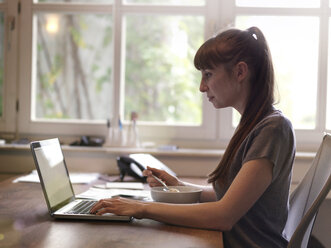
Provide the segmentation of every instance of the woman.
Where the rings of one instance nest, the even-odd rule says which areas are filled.
[[[292,168],[295,152],[295,142],[293,130],[290,122],[282,114],[273,108],[274,96],[274,74],[272,62],[268,46],[263,34],[258,28],[252,27],[244,31],[232,29],[223,32],[205,42],[197,51],[194,61],[195,67],[202,72],[200,91],[206,94],[210,102],[217,108],[234,107],[241,115],[241,120],[218,166],[210,175],[208,181],[212,186],[204,186],[199,204],[170,204],[151,202],[142,202],[121,198],[101,200],[92,208],[91,212],[99,214],[110,212],[121,215],[129,215],[138,218],[148,218],[164,222],[192,227],[212,229],[223,231],[223,238],[225,247],[286,247],[288,242],[282,233],[287,219],[289,190]],[[188,185],[163,171],[152,168],[148,168],[144,173],[151,187],[159,185],[151,175],[156,175],[170,185]]]

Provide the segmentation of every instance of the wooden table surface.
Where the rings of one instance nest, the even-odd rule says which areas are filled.
[[[129,247],[142,248],[168,248],[179,247],[202,248],[223,247],[221,232],[170,225],[147,219],[139,220],[135,219],[131,222],[120,222],[81,220],[58,220],[51,218],[48,212],[40,184],[36,183],[12,183],[13,178],[0,182],[0,247],[23,247],[62,248],[69,247],[73,248],[78,247],[92,247],[131,248]],[[90,185],[74,185],[75,192],[79,193],[87,189]]]

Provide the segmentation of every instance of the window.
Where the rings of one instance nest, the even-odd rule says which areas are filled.
[[[266,37],[272,52],[277,85],[276,92],[278,95],[276,101],[279,102],[276,107],[281,109],[291,121],[296,129],[315,129],[316,125],[316,113],[317,103],[316,98],[317,94],[318,70],[318,53],[319,21],[317,17],[281,16],[237,16],[236,21],[236,25],[240,28],[245,28],[251,26],[256,26],[260,28]],[[301,57],[305,59],[297,59]]]
[[[87,120],[104,120],[111,115],[111,99],[112,85],[111,79],[112,67],[112,15],[96,14],[70,14],[48,13],[37,13],[35,17],[35,30],[37,38],[35,72],[33,76],[35,84],[32,91],[33,97],[32,114],[31,118],[35,120],[40,119],[64,119]]]
[[[198,91],[200,74],[194,67],[192,62],[196,51],[203,41],[203,30],[204,25],[203,18],[194,16],[154,15],[125,15],[125,21],[126,25],[125,30],[126,43],[125,50],[125,103],[124,108],[125,110],[124,119],[129,120],[131,112],[135,112],[139,113],[139,119],[143,121],[156,122],[162,122],[171,124],[182,123],[193,125],[201,125],[202,121],[202,94]]]
[[[196,139],[208,139],[214,136],[216,131],[216,115],[207,118],[210,108],[199,91],[200,73],[194,68],[193,59],[196,51],[205,39],[208,16],[206,10],[217,2],[200,0],[192,1],[90,1],[63,1],[47,0],[35,2],[31,0],[22,2],[22,10],[31,10],[21,13],[22,35],[31,38],[27,41],[20,43],[22,50],[29,51],[22,56],[21,74],[26,78],[31,78],[31,82],[22,85],[20,100],[20,132],[33,134],[38,133],[48,134],[50,129],[56,135],[106,135],[106,119],[111,119],[112,127],[117,126],[120,119],[125,127],[129,125],[132,112],[137,112],[140,131],[146,139],[154,138],[161,139],[187,138],[197,133]]]
[[[37,38],[37,42],[34,46],[37,54],[34,78],[35,85],[32,89],[33,98],[32,111],[32,119],[67,119],[90,120],[106,120],[114,115],[111,108],[113,101],[111,94],[113,90],[112,76],[113,68],[112,64],[114,56],[112,49],[113,43],[113,19],[111,13],[102,15],[88,14],[66,14],[35,12],[36,21],[34,28]],[[204,21],[202,16],[125,14],[122,29],[125,38],[121,39],[125,49],[122,54],[121,59],[126,62],[124,67],[125,77],[121,83],[125,87],[123,116],[124,120],[130,120],[131,112],[138,112],[140,121],[168,123],[183,123],[195,125],[200,125],[202,121],[201,109],[202,105],[202,96],[197,90],[199,82],[199,74],[192,63],[195,52],[204,39]]]
[[[224,148],[235,129],[239,116],[230,109],[216,110],[199,91],[200,73],[194,68],[193,59],[196,51],[205,39],[229,25],[244,29],[254,25],[263,31],[269,43],[274,63],[278,88],[277,105],[293,123],[297,135],[298,149],[316,147],[324,131],[331,128],[331,91],[330,62],[331,7],[327,1],[311,0],[235,0],[163,0],[12,0],[0,2],[0,90],[0,132],[17,133],[26,136],[46,135],[74,138],[81,135],[105,136],[107,131],[106,124],[109,118],[114,128],[121,119],[124,129],[128,127],[133,112],[138,113],[138,127],[142,141],[150,141],[160,144],[175,144],[182,147]],[[5,22],[12,19],[13,28]]]
[[[278,92],[277,99],[278,104],[276,106],[291,120],[296,132],[298,148],[307,147],[309,143],[317,143],[320,141],[323,131],[330,130],[330,118],[328,114],[330,111],[330,102],[327,96],[327,80],[331,71],[327,72],[325,65],[327,65],[327,53],[328,49],[327,38],[331,30],[328,29],[329,24],[324,11],[326,3],[318,0],[312,1],[276,1],[236,0],[236,9],[235,26],[242,28],[247,28],[251,26],[257,26],[262,30],[266,37],[269,44],[273,59],[277,84],[276,93]]]

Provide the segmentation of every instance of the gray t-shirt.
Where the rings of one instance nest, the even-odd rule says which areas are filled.
[[[283,235],[283,230],[287,220],[288,210],[289,189],[291,180],[292,169],[295,153],[295,139],[293,129],[289,120],[284,117],[280,111],[275,110],[258,123],[242,143],[234,159],[229,176],[229,182],[226,187],[221,189],[219,185],[215,182],[215,191],[218,199],[222,198],[237,174],[245,162],[256,159],[265,158],[269,160],[273,165],[273,169],[272,182],[263,194],[247,213],[236,223],[230,231],[223,232],[224,247],[239,248],[261,247],[260,248],[286,247],[288,242]]]

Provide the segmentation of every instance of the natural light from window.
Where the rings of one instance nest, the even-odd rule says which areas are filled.
[[[314,129],[316,124],[317,82],[318,61],[319,21],[318,17],[282,16],[237,16],[236,21],[236,26],[245,29],[251,26],[256,26],[260,28],[264,34],[269,44],[274,64],[277,86],[276,93],[279,92],[279,96],[275,98],[280,102],[276,107],[283,111],[285,115],[289,118],[296,129]]]
[[[68,119],[91,120],[104,120],[111,117],[112,89],[112,84],[111,80],[112,70],[112,15],[106,15],[80,14],[75,15],[71,14],[59,14],[53,13],[41,14],[36,15],[35,22],[37,35],[36,50],[36,67],[35,82],[32,115],[32,119]]]
[[[133,111],[138,113],[140,121],[159,122],[170,124],[184,124],[200,125],[202,121],[202,96],[199,91],[200,73],[194,68],[193,59],[196,51],[203,41],[204,27],[204,18],[197,16],[139,15],[127,15],[125,18],[126,23],[125,58],[125,88],[124,119],[129,120]]]

